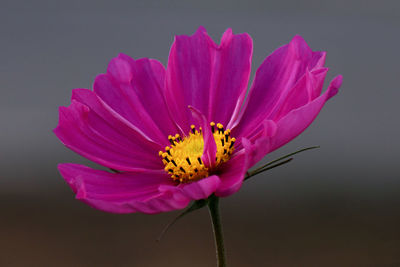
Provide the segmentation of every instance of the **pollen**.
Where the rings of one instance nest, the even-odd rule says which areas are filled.
[[[207,168],[204,164],[201,158],[203,154],[204,144],[203,135],[201,127],[198,129],[193,125],[191,125],[191,129],[187,136],[182,137],[178,134],[174,135],[169,135],[168,139],[171,145],[166,147],[164,151],[159,151],[159,155],[162,159],[165,166],[165,171],[170,174],[172,179],[177,182],[183,183],[187,183],[207,177],[211,174],[222,164],[229,160],[234,150],[234,144],[236,140],[234,137],[231,137],[231,131],[228,129],[224,130],[223,124],[211,122],[210,125],[216,145],[217,151],[215,157],[215,163],[212,169]]]

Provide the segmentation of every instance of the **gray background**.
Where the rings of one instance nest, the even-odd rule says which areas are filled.
[[[165,64],[174,34],[191,34],[203,24],[217,42],[226,28],[232,27],[235,33],[248,32],[254,40],[253,73],[264,58],[276,48],[287,42],[296,34],[301,34],[314,50],[328,50],[329,80],[337,74],[344,75],[344,83],[339,94],[328,103],[312,126],[292,142],[264,159],[271,159],[306,146],[321,145],[320,149],[298,155],[292,163],[246,182],[239,193],[221,201],[227,248],[230,266],[400,266],[400,230],[399,107],[399,75],[400,13],[398,1],[281,1],[277,3],[266,1],[108,1],[1,1],[0,13],[0,266],[213,266],[215,260],[211,229],[206,209],[196,212],[179,221],[159,244],[154,241],[163,227],[177,212],[150,216],[140,214],[116,215],[103,213],[78,202],[55,168],[58,162],[76,162],[94,165],[65,148],[51,132],[58,122],[58,105],[68,105],[72,88],[90,87],[96,74],[104,72],[109,60],[121,51],[135,58],[146,57],[156,58]]]

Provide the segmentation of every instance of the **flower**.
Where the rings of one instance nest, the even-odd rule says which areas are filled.
[[[74,89],[70,106],[59,108],[59,124],[54,132],[67,147],[86,158],[114,171],[97,170],[82,165],[66,163],[58,166],[60,173],[76,194],[76,198],[100,210],[116,213],[156,213],[185,208],[192,200],[205,199],[213,194],[220,197],[229,196],[240,189],[247,171],[268,153],[282,146],[303,132],[315,118],[327,100],[336,94],[342,82],[342,76],[335,77],[325,92],[321,94],[324,81],[328,68],[324,67],[326,52],[312,51],[300,36],[295,36],[290,43],[279,48],[266,58],[257,71],[247,97],[246,93],[250,74],[252,51],[252,38],[247,34],[233,34],[230,28],[224,33],[219,46],[210,38],[204,28],[200,27],[193,36],[177,36],[171,48],[167,69],[159,61],[146,58],[135,60],[123,54],[111,60],[105,73],[97,76],[92,89]]]

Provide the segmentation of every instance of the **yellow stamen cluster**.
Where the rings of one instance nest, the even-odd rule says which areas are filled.
[[[169,173],[174,181],[184,183],[198,180],[209,176],[215,169],[211,170],[205,166],[201,158],[203,154],[204,146],[203,134],[201,127],[197,130],[194,125],[191,125],[191,133],[183,138],[178,133],[174,136],[167,136],[172,146],[167,146],[164,151],[160,151],[159,153],[165,166],[165,171]],[[236,139],[231,137],[229,128],[225,131],[222,124],[211,122],[210,125],[216,145],[217,150],[215,160],[214,168],[229,160],[234,150],[234,144]]]

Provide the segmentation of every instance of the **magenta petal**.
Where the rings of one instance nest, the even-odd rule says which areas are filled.
[[[206,178],[193,182],[186,184],[181,184],[179,187],[186,196],[194,200],[206,199],[207,198],[212,194],[213,194],[220,184],[221,182],[219,177],[215,175],[213,175]]]
[[[200,125],[202,128],[203,137],[204,141],[204,148],[202,158],[201,158],[204,163],[206,167],[210,168],[214,167],[217,148],[214,137],[209,124],[207,120],[203,114],[200,111],[193,107],[189,107],[190,111],[191,110],[194,117]]]
[[[60,116],[58,127],[54,131],[58,138],[68,147],[74,151],[87,158],[104,166],[115,169],[127,171],[141,171],[145,169],[163,169],[162,164],[158,157],[158,153],[155,147],[150,143],[143,141],[141,145],[133,142],[126,136],[117,131],[88,107],[72,99],[72,104],[68,107],[60,107],[59,117]]]
[[[204,28],[200,27],[193,36],[176,36],[175,41],[171,48],[168,64],[166,81],[167,86],[166,99],[175,120],[181,127],[183,132],[187,132],[192,121],[191,113],[185,108],[189,105],[193,106],[206,116],[207,120],[221,123],[226,126],[232,118],[233,114],[239,110],[245,95],[249,78],[252,52],[252,41],[248,34],[233,35],[230,28],[224,33],[220,45],[215,44],[209,36]]]
[[[216,196],[221,197],[226,197],[232,194],[237,192],[241,187],[247,171],[248,169],[248,159],[247,152],[244,148],[242,150],[234,154],[234,156],[227,162],[223,165],[218,174],[219,178],[220,178],[221,182],[215,193]]]
[[[117,81],[121,83],[129,84],[133,78],[131,65],[125,60],[121,58],[115,58],[110,61],[110,62],[107,69],[107,73],[108,73]]]
[[[262,123],[262,130],[259,131],[257,135],[250,140],[246,138],[242,138],[241,142],[246,151],[248,158],[248,168],[250,168],[263,158],[265,155],[271,151],[271,140],[275,135],[277,131],[277,126],[274,121],[267,120]]]
[[[214,52],[213,63],[213,69],[210,94],[210,110],[208,120],[221,123],[229,128],[229,122],[237,116],[245,96],[250,75],[251,67],[251,62],[253,46],[251,37],[247,33],[234,35],[229,28],[223,35],[221,39],[221,43]]]
[[[185,133],[188,132],[192,123],[190,111],[186,107],[191,105],[198,109],[204,114],[208,114],[209,106],[209,91],[212,72],[212,49],[213,51],[212,41],[206,33],[205,29],[200,27],[193,36],[176,36],[173,44],[171,48],[168,63],[166,81],[167,88],[166,95],[166,99],[170,109],[176,121]]]
[[[118,213],[124,213],[141,212],[150,214],[185,208],[190,200],[182,195],[174,196],[171,192],[167,191],[161,192],[159,189],[160,185],[165,185],[172,184],[166,172],[146,172],[138,174],[126,173],[111,173],[93,169],[77,164],[60,164],[58,167],[61,174],[76,194],[77,198],[97,209],[109,212]]]
[[[326,67],[321,69],[317,69],[311,72],[307,70],[303,77],[299,80],[293,88],[283,97],[281,97],[281,101],[276,107],[273,113],[270,114],[270,118],[273,118],[273,120],[277,121],[291,111],[305,105],[309,102],[313,100],[320,95],[323,85],[324,80],[328,70]]]
[[[176,124],[172,119],[166,104],[165,95],[165,70],[161,63],[155,60],[146,59],[134,60],[128,56],[121,54],[119,57],[112,59],[108,66],[107,73],[97,76],[93,85],[94,91],[106,104],[140,130],[152,140],[165,146],[168,145],[167,134],[175,134],[178,130]]]
[[[165,68],[159,61],[152,59],[144,58],[133,61],[133,59],[126,55],[120,54],[118,58],[123,60],[130,65],[132,78],[130,82],[133,91],[134,91],[148,114],[158,127],[162,133],[166,136],[177,133],[178,129],[172,119],[166,104],[165,95],[165,89],[164,85],[165,81]]]
[[[270,114],[275,110],[280,101],[305,73],[307,69],[312,70],[315,68],[320,68],[324,61],[325,57],[325,53],[321,52],[313,52],[306,43],[300,36],[295,36],[290,43],[279,48],[266,58],[262,64],[258,69],[240,118],[230,128],[237,126],[236,131],[236,136],[247,136],[248,132],[253,130],[255,125],[259,125],[264,120],[270,118]]]
[[[77,101],[83,104],[89,108],[91,112],[95,113],[99,117],[104,118],[104,123],[108,123],[110,128],[111,127],[118,131],[122,135],[124,135],[139,146],[146,147],[146,150],[151,150],[151,153],[156,152],[163,147],[153,141],[148,137],[138,128],[116,112],[96,95],[93,91],[86,89],[73,89],[71,100]]]
[[[137,96],[134,92],[129,84],[120,83],[108,74],[101,74],[96,77],[93,87],[94,87],[94,92],[109,106],[117,113],[143,132],[147,136],[156,142],[165,145],[166,143],[165,136],[162,134],[157,126],[148,114]]]
[[[271,145],[270,152],[282,146],[290,141],[305,130],[312,122],[316,117],[324,105],[326,101],[335,95],[340,87],[342,83],[342,77],[343,76],[339,75],[331,82],[326,92],[325,93],[309,103],[297,109],[291,111],[284,117],[277,122],[277,131],[275,135],[271,140]]]

